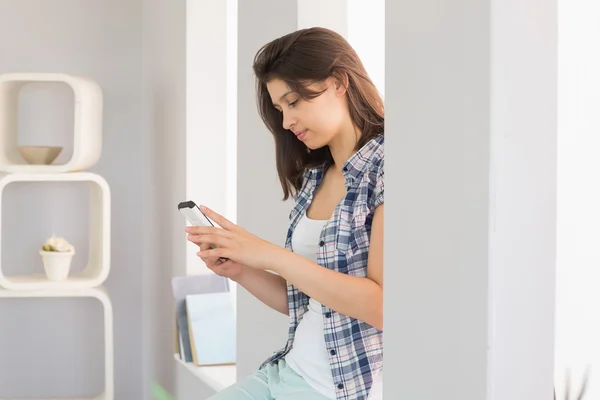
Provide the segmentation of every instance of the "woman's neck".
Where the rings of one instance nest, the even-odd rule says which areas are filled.
[[[361,136],[361,133],[357,127],[351,126],[350,128],[342,132],[333,139],[329,146],[334,163],[332,166],[336,171],[341,172],[342,168],[347,161],[356,151],[356,145]]]

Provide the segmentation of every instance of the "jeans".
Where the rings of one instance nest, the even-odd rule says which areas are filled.
[[[314,389],[306,383],[304,379],[289,367],[284,359],[280,359],[276,364],[270,364],[259,370],[243,380],[210,397],[209,400],[331,400]]]

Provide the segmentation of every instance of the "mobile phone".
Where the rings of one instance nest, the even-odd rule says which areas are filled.
[[[200,209],[192,200],[178,203],[178,209],[186,218],[191,225],[195,226],[214,227],[214,224],[210,220]],[[218,261],[220,263],[227,261],[229,259],[220,257]],[[217,246],[211,244],[210,248],[216,248]]]
[[[214,227],[214,225],[208,218],[193,201],[186,201],[179,203],[178,208],[179,210],[193,226],[197,226]]]

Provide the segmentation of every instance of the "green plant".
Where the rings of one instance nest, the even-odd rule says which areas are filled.
[[[46,240],[42,247],[42,251],[55,252],[73,252],[74,250],[73,246],[66,240],[61,237],[57,237],[54,233],[51,237]]]

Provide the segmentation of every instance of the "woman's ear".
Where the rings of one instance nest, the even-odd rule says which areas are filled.
[[[338,75],[333,76],[333,83],[335,91],[337,96],[342,96],[346,93],[348,86],[348,75],[343,72]]]

